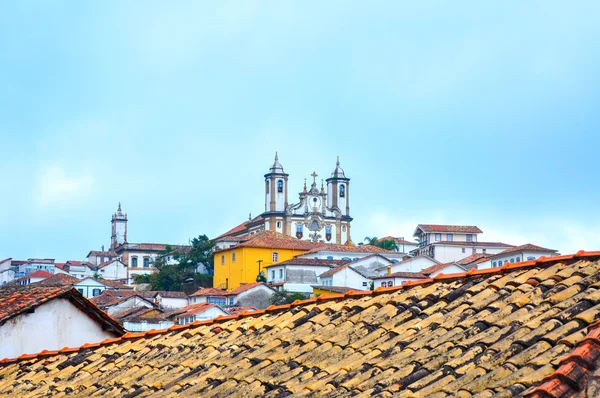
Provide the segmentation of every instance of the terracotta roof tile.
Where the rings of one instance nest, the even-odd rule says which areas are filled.
[[[436,264],[435,264],[429,267],[422,269],[421,273],[425,274],[426,275],[430,275],[441,270],[450,266],[454,265],[467,271],[466,267],[463,266],[453,262],[448,263]]]
[[[593,322],[600,320],[600,297],[597,292],[600,269],[600,253],[580,253],[555,259],[510,264],[496,269],[478,270],[409,282],[404,285],[364,292],[335,293],[284,305],[146,333],[129,333],[122,338],[51,353],[46,352],[0,362],[0,395],[33,396],[72,392],[76,395],[173,395],[213,397],[232,396],[278,396],[283,395],[333,397],[354,395],[443,397],[448,396],[478,397],[519,395],[539,387],[531,396],[557,396],[574,395],[596,354],[590,347],[575,352],[572,346],[596,345]]]
[[[335,266],[350,262],[352,261],[346,260],[330,260],[324,259],[306,258],[299,257],[288,260],[282,262],[266,266],[265,268],[276,266],[287,265],[295,265],[318,266]]]
[[[246,283],[231,291],[227,292],[226,291],[226,295],[237,295],[239,294],[247,291],[261,285],[268,287],[265,283],[259,282],[255,282],[253,283]]]
[[[47,278],[39,282],[37,282],[33,285],[44,285],[48,286],[57,285],[72,285],[80,281],[79,279],[69,275],[61,273],[58,273]]]
[[[187,299],[188,297],[186,293],[181,291],[158,291],[157,294],[164,298],[178,298]]]
[[[360,292],[361,290],[354,289],[349,287],[341,286],[332,286],[316,285],[311,287],[317,289],[331,292],[336,293],[345,293],[354,291],[358,291]]]
[[[286,235],[272,231],[263,231],[254,235],[244,242],[235,247],[254,247],[269,248],[288,249],[306,251],[322,246],[324,244],[302,240]]]
[[[383,275],[373,276],[370,277],[370,279],[384,279],[392,277],[406,278],[421,279],[427,279],[428,277],[422,273],[418,272],[395,272],[395,273]]]
[[[468,246],[484,247],[504,247],[511,248],[515,246],[501,242],[482,242],[476,241],[478,242],[455,241],[437,241],[435,242],[431,242],[431,244],[444,245]]]
[[[513,252],[522,251],[546,251],[557,252],[557,250],[544,248],[544,247],[539,246],[528,243],[529,244],[526,244],[510,248],[498,254],[505,254]]]
[[[199,304],[193,304],[179,309],[177,315],[178,319],[180,317],[195,315],[199,313],[201,313],[209,309],[215,307],[219,307],[214,304],[206,303],[203,303]]]
[[[190,295],[190,297],[205,296],[223,296],[227,293],[226,292],[222,290],[214,288],[203,288]]]
[[[483,253],[475,253],[458,261],[456,261],[456,264],[466,266],[475,265],[486,261],[492,256],[491,254]]]
[[[483,233],[477,226],[468,226],[446,225],[424,224],[420,224],[417,226],[426,232],[432,232],[441,233],[448,232],[453,233],[451,232],[466,233]]]

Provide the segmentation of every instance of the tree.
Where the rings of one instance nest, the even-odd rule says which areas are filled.
[[[366,237],[365,236],[364,241],[366,241],[368,245],[372,245],[374,246],[376,245],[378,241],[377,237]]]
[[[256,279],[256,282],[260,282],[265,283],[267,282],[267,280],[263,272],[262,272],[260,273],[259,273]]]
[[[133,278],[135,284],[150,283],[151,279],[151,275],[149,274],[137,274],[139,275],[135,275]]]
[[[395,251],[399,251],[399,248],[395,240],[386,240],[384,241],[378,241],[375,245],[378,247],[388,250]]]
[[[271,304],[276,305],[290,304],[297,300],[303,300],[307,298],[301,293],[292,293],[284,289],[282,290],[277,290],[272,296],[271,294],[270,300]]]
[[[180,251],[169,246],[154,259],[153,265],[158,271],[150,276],[151,290],[178,291],[186,291],[193,292],[199,287],[212,287],[212,272],[214,268],[213,255],[212,251],[215,244],[214,240],[210,240],[206,235],[201,235],[190,240],[191,248],[185,252]],[[209,274],[201,274],[196,272],[199,264],[203,265]],[[169,264],[165,259],[171,256],[176,262]]]

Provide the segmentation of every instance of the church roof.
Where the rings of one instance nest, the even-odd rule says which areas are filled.
[[[339,160],[339,156],[338,155],[336,163],[336,167],[332,173],[331,176],[331,178],[336,179],[347,179],[347,177],[346,177],[343,169],[341,168]]]
[[[323,243],[317,243],[299,239],[276,232],[267,230],[268,231],[262,231],[252,236],[247,240],[237,245],[236,248],[245,247],[258,247],[262,248],[285,249],[306,251],[323,246]],[[222,250],[230,250],[228,248]]]
[[[598,322],[600,315],[598,280],[600,252],[581,252],[577,254],[507,265],[500,268],[481,270],[407,282],[403,285],[371,291],[326,295],[266,309],[140,333],[128,333],[120,338],[0,361],[0,396],[40,396],[49,394],[97,396],[104,395],[169,396],[173,395],[210,397],[239,396],[403,396],[443,397],[450,396],[516,396],[549,397],[572,396],[595,380],[594,371],[600,364]]]

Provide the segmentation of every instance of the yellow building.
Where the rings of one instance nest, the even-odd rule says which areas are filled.
[[[323,243],[317,243],[298,239],[272,231],[263,231],[250,236],[246,240],[233,247],[219,250],[214,253],[214,278],[213,287],[221,289],[232,290],[244,283],[256,282],[259,272],[265,272],[265,266],[288,260],[302,253],[323,246]]]
[[[360,290],[349,288],[350,287],[332,286],[313,286],[313,297],[318,297],[322,295],[330,295],[343,294],[353,290],[359,291]]]

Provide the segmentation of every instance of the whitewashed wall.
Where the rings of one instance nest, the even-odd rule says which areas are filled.
[[[0,326],[0,358],[13,358],[25,353],[29,354],[41,352],[43,350],[57,350],[66,346],[71,347],[77,347],[89,342],[98,342],[108,338],[115,338],[113,334],[103,331],[101,325],[92,320],[89,316],[65,299],[54,299],[37,307],[33,313],[20,315]]]

